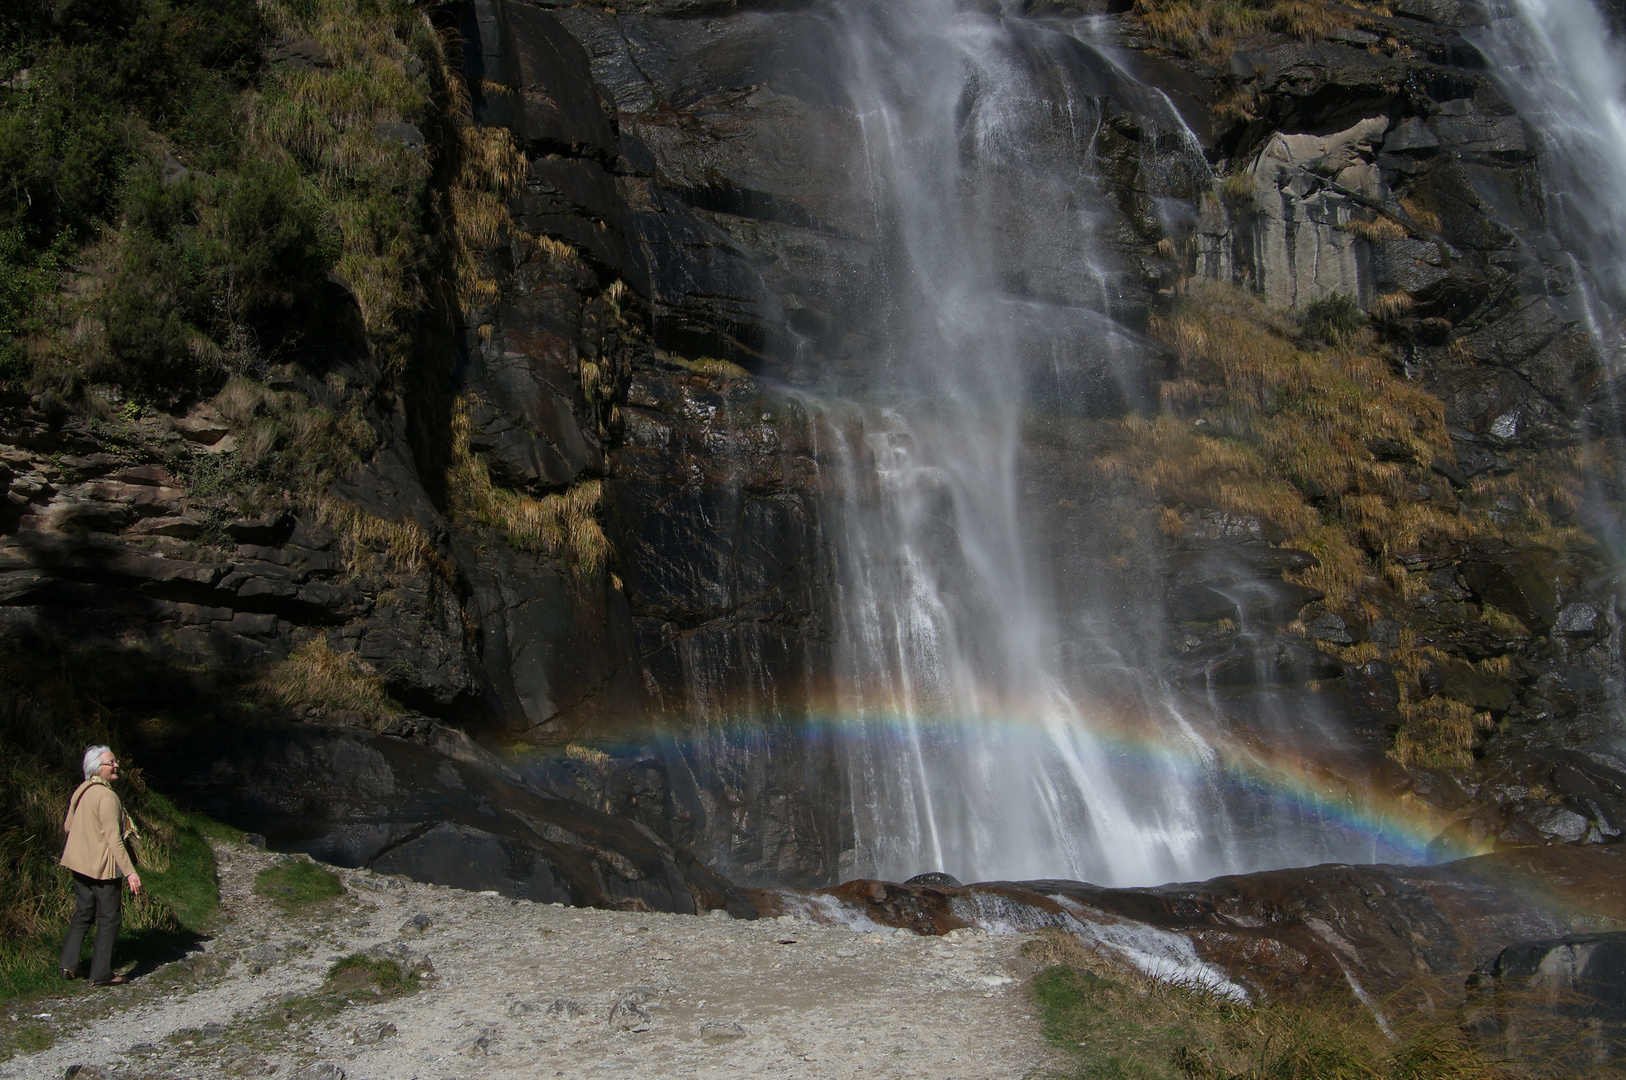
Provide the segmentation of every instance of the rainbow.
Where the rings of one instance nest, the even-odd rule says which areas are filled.
[[[1098,760],[1107,761],[1115,782],[1124,789],[1220,784],[1231,796],[1259,809],[1335,832],[1351,846],[1372,852],[1366,862],[1432,864],[1489,852],[1490,844],[1472,844],[1450,817],[1410,793],[1387,791],[1370,779],[1351,775],[1346,763],[1282,749],[1242,734],[1197,740],[1190,728],[1171,722],[1169,711],[1139,702],[1093,703],[1076,719]],[[611,758],[648,752],[652,745],[693,762],[742,760],[755,756],[862,747],[869,753],[884,754],[921,739],[938,748],[973,731],[981,744],[1042,740],[1056,713],[1027,702],[980,709],[975,719],[942,713],[924,716],[898,707],[844,708],[823,694],[824,700],[764,709],[745,701],[616,731],[584,732],[567,752],[571,756],[604,754]],[[561,756],[559,750],[516,747],[511,757]]]

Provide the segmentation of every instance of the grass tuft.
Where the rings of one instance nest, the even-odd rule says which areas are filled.
[[[319,522],[337,532],[346,555],[346,569],[353,574],[365,574],[375,568],[381,558],[391,568],[413,574],[430,571],[447,584],[455,581],[456,569],[440,552],[425,530],[414,521],[390,521],[368,513],[359,507],[330,498],[323,498],[318,505],[317,515]]]
[[[353,993],[361,989],[379,996],[395,996],[416,991],[419,987],[420,976],[415,972],[403,972],[399,963],[392,959],[367,956],[363,954],[351,954],[334,963],[327,973],[326,986],[329,990]]]
[[[375,718],[399,716],[405,708],[387,694],[383,678],[355,653],[335,654],[324,637],[316,637],[293,651],[288,658],[273,665],[252,685],[267,699],[286,708],[313,706],[321,709],[360,712]]]
[[[312,861],[296,858],[290,858],[257,873],[253,887],[255,894],[268,898],[285,912],[291,913],[311,905],[331,900],[343,895],[345,890],[342,882],[336,874]]]
[[[466,521],[500,529],[514,548],[558,558],[581,580],[592,579],[606,569],[611,548],[597,517],[603,497],[603,482],[596,480],[579,482],[562,493],[534,497],[496,486],[485,463],[470,447],[471,428],[467,407],[460,407],[453,419],[454,457],[448,484],[454,514]]]

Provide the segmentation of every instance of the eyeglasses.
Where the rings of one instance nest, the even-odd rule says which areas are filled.
[[[114,761],[101,762],[101,767],[112,767],[116,768],[119,767],[119,762]]]

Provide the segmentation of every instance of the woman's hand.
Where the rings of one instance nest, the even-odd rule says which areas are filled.
[[[133,872],[128,875],[126,880],[133,894],[140,894],[142,887],[141,879],[138,873]]]

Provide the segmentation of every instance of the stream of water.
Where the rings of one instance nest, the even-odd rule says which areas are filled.
[[[1626,53],[1591,0],[1500,0],[1491,7],[1492,21],[1477,40],[1502,91],[1537,132],[1549,221],[1572,258],[1581,293],[1581,312],[1617,376],[1625,362],[1622,319],[1626,316]]]
[[[862,406],[812,403],[833,503],[823,515],[837,564],[835,710],[841,719],[853,834],[841,876],[902,877],[939,869],[966,880],[1066,877],[1108,884],[1141,884],[1334,857],[1372,858],[1371,841],[1346,834],[1246,794],[1225,762],[1209,715],[1132,661],[1119,665],[1111,704],[1090,685],[1120,648],[1112,618],[1096,621],[1086,642],[1065,641],[1048,566],[1028,528],[1020,466],[1025,421],[1039,394],[1063,387],[1057,407],[1089,413],[1092,395],[1123,394],[1135,347],[1106,330],[1119,299],[1101,235],[1103,195],[1092,171],[1104,118],[1099,79],[1122,74],[1098,46],[1066,30],[947,0],[834,0],[827,7],[844,92],[862,127],[861,154],[849,167],[883,252],[869,290],[885,299]],[[1164,99],[1164,136],[1192,141]],[[1145,122],[1155,135],[1160,105],[1142,88]],[[1066,659],[1081,651],[1109,659],[1086,670]],[[1161,616],[1142,611],[1141,633]],[[1207,171],[1194,153],[1186,166]]]

